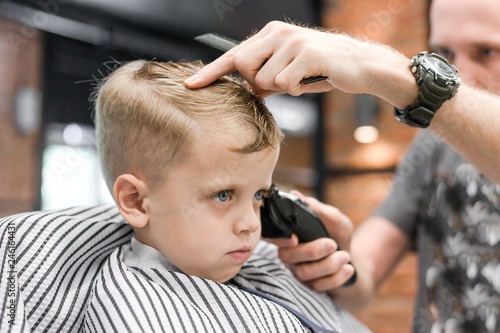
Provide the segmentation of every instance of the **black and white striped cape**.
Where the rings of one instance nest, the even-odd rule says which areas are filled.
[[[106,206],[88,208],[76,208],[55,212],[37,212],[21,214],[0,220],[0,251],[3,255],[0,268],[0,332],[246,332],[301,332],[305,330],[293,315],[276,304],[233,287],[179,273],[162,272],[125,266],[120,256],[128,246],[133,233],[129,225],[122,220],[115,208]],[[267,246],[261,246],[235,279],[240,285],[257,287],[290,304],[318,324],[334,328],[340,332],[365,332],[365,328],[346,312],[340,309],[326,297],[309,291],[306,287],[297,282],[290,273],[273,260],[275,256]]]
[[[115,249],[129,243],[133,233],[131,227],[123,221],[115,208],[110,206],[75,208],[58,211],[24,213],[0,219],[0,332],[78,332],[83,330],[83,321],[85,310],[90,298],[92,286],[104,263]]]

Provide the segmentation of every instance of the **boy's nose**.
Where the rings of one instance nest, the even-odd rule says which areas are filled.
[[[247,208],[242,210],[241,214],[238,215],[238,219],[234,226],[236,235],[242,232],[248,232],[252,233],[258,231],[260,227],[260,206],[252,205],[251,204],[251,208]]]

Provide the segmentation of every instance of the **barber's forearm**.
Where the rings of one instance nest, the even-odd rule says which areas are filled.
[[[369,69],[370,74],[368,87],[366,92],[379,97],[396,107],[403,109],[415,102],[418,92],[418,87],[412,73],[410,71],[410,59],[397,51],[384,45],[377,44],[373,46],[370,56]]]
[[[500,183],[500,173],[499,169],[500,161],[500,97],[491,94],[486,92],[462,85],[455,96],[450,100],[444,103],[431,122],[430,128],[439,135],[452,146],[465,158],[477,167],[488,177],[498,183]]]

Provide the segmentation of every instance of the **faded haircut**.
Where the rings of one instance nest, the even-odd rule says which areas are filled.
[[[182,82],[195,73],[204,65],[200,62],[161,62],[137,60],[122,65],[99,83],[94,95],[95,101],[95,111],[94,118],[97,136],[97,144],[105,180],[111,191],[117,176],[127,173],[139,174],[152,184],[162,181],[168,169],[183,160],[190,145],[194,143],[191,137],[201,129],[208,129],[228,135],[227,142],[238,142],[231,149],[236,152],[247,154],[260,151],[270,147],[278,149],[284,136],[277,125],[274,118],[265,105],[263,99],[254,94],[246,85],[242,79],[226,75],[207,87],[196,89],[187,89]],[[253,133],[252,140],[244,142],[236,139],[242,130]]]

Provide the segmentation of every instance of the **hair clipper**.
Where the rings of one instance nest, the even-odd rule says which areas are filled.
[[[300,243],[309,242],[319,238],[326,237],[331,238],[324,225],[313,210],[297,196],[286,192],[279,191],[275,185],[273,185],[268,195],[264,197],[264,203],[261,209],[262,236],[265,238],[290,238],[292,234],[296,234]],[[353,285],[356,280],[356,271],[353,275],[343,286]]]

